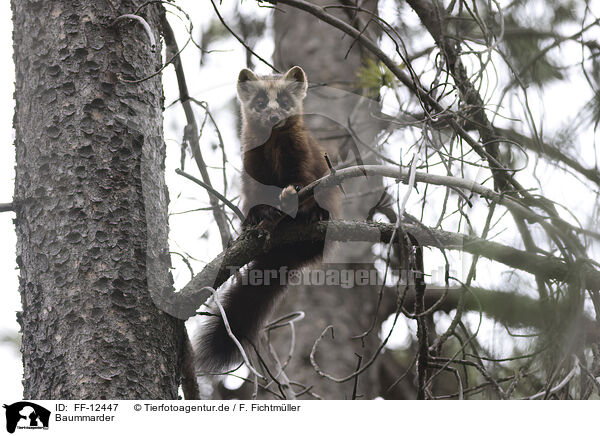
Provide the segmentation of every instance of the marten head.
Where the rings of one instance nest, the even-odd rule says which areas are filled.
[[[302,114],[302,102],[306,95],[307,87],[307,80],[304,71],[299,66],[295,66],[282,75],[259,76],[247,69],[240,70],[237,87],[238,96],[241,103],[242,111],[245,122],[256,128],[272,130],[280,129],[286,125],[291,117]]]

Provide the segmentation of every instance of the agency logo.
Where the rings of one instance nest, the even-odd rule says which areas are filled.
[[[31,402],[21,401],[23,402],[17,402],[10,405],[2,405],[6,410],[6,428],[9,433],[14,433],[16,428],[23,429],[48,429],[50,416],[51,412],[43,407]]]

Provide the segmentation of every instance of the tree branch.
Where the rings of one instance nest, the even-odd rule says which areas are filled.
[[[515,199],[510,198],[471,180],[449,176],[431,174],[420,172],[415,172],[415,181],[436,185],[449,187],[458,192],[461,196],[466,197],[462,190],[467,190],[478,194],[487,199],[504,206],[512,212],[531,222],[537,222],[550,233],[564,237],[564,232],[552,223],[574,230],[575,226],[559,218],[553,218],[551,224],[546,217],[540,215],[523,205]],[[375,175],[393,178],[406,183],[409,178],[409,168],[381,165],[362,165],[338,170],[333,174],[322,178],[308,185],[299,192],[299,202],[308,196],[316,189],[332,187],[349,178],[360,177],[365,175]]]
[[[14,207],[13,203],[0,203],[0,212],[14,211]]]
[[[542,304],[540,300],[519,293],[515,290],[500,290],[469,286],[468,292],[464,293],[463,311],[468,312],[482,312],[488,317],[507,327],[516,328],[529,327],[542,331],[548,328],[548,322],[553,313],[561,313],[560,308],[568,309],[562,305],[558,310],[550,312],[547,305]],[[448,313],[457,308],[463,287],[451,287],[447,289],[433,285],[428,285],[425,294],[425,311],[436,305],[436,310]],[[381,306],[385,308],[380,314],[382,318],[386,318],[396,312],[397,289],[388,286],[384,292],[384,301]],[[590,342],[600,340],[600,333],[594,320],[585,315],[581,320],[582,330]],[[403,301],[403,308],[410,311],[414,310],[415,296],[414,291],[408,290]]]
[[[497,129],[503,136],[536,153],[541,156],[546,156],[551,159],[561,162],[581,174],[594,183],[600,186],[600,171],[596,168],[587,168],[575,159],[569,156],[556,146],[548,143],[538,141],[534,138],[528,137],[511,129]]]
[[[414,94],[428,107],[439,113],[444,113],[448,110],[440,105],[438,101],[423,88],[416,77],[411,77],[404,72],[402,66],[397,63],[382,50],[377,44],[362,33],[347,23],[326,11],[326,9],[303,0],[256,0],[260,3],[265,2],[273,4],[282,3],[305,11],[338,29],[355,39],[375,56]],[[488,161],[497,173],[502,172],[504,178],[522,195],[528,196],[527,191],[515,179],[505,167],[492,155],[452,117],[448,117],[448,122],[456,133],[469,144],[480,157]]]
[[[176,169],[175,172],[180,175],[196,183],[201,186],[208,191],[209,194],[215,197],[221,201],[233,211],[243,223],[245,217],[241,210],[225,197],[209,185],[203,182],[191,175],[179,169]]]
[[[191,105],[190,99],[185,76],[174,33],[163,13],[162,19],[163,33],[168,51],[174,53],[173,62],[178,82],[180,97],[180,101],[184,110],[187,122],[185,138],[189,143],[194,158],[200,171],[203,182],[212,189],[212,185],[208,171],[201,152],[198,137],[198,129],[193,109]],[[216,197],[209,195],[209,201],[213,211],[214,217],[220,232],[223,247],[226,247],[231,239],[228,225],[227,218]]]
[[[559,220],[558,214],[551,204],[530,194],[514,177],[511,173],[496,157],[497,142],[501,139],[486,116],[481,98],[468,79],[464,68],[452,43],[444,35],[438,12],[434,5],[423,0],[407,0],[418,15],[446,57],[450,72],[453,76],[464,100],[475,107],[471,113],[484,144],[470,135],[453,116],[446,119],[452,128],[479,156],[487,161],[496,181],[496,185],[515,199],[517,195],[509,189],[511,185],[516,193],[521,196],[528,206],[536,206],[548,213],[555,220]],[[411,77],[373,41],[358,30],[326,11],[326,9],[303,0],[256,0],[260,3],[265,2],[273,4],[282,3],[307,12],[354,38],[375,56],[413,93],[428,107],[440,114],[448,111],[436,99],[425,90],[416,77]],[[558,246],[562,246],[559,238],[566,244],[581,258],[585,258],[584,250],[576,236],[564,229],[558,232],[556,228],[550,236]]]
[[[264,229],[251,228],[246,230],[187,284],[180,292],[167,296],[168,312],[183,319],[196,315],[196,310],[210,297],[210,292],[202,289],[207,286],[217,288],[235,273],[235,267],[240,267],[247,264],[260,255],[266,254],[274,248],[304,241],[358,241],[371,240],[376,235],[381,242],[389,242],[396,226],[386,223],[333,221],[313,223],[309,225],[293,223],[289,225],[277,227],[273,233],[267,235]],[[596,291],[600,290],[600,272],[584,262],[575,269],[559,258],[529,253],[494,242],[471,236],[431,229],[421,225],[403,224],[405,231],[413,235],[422,246],[459,250],[478,255],[546,279],[564,282],[584,283],[587,289]]]

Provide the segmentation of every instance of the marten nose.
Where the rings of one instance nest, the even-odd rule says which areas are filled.
[[[280,118],[276,115],[271,115],[269,118],[270,121],[273,125],[279,122],[280,120]]]

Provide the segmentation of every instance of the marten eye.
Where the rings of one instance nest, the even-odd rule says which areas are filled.
[[[291,102],[290,97],[286,94],[288,93],[279,93],[277,97],[277,101],[278,101],[280,107],[284,110],[288,110],[291,106]]]
[[[255,106],[259,111],[261,111],[265,109],[267,105],[267,103],[265,99],[260,99],[256,101]]]
[[[267,97],[265,93],[261,91],[261,92],[258,93],[254,99],[253,104],[255,108],[259,111],[263,110],[267,107],[268,101]]]

